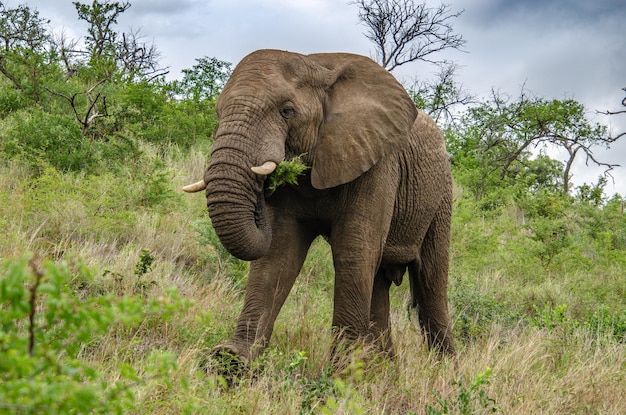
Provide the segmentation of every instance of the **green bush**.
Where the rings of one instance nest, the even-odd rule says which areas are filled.
[[[5,117],[15,112],[28,106],[29,100],[20,91],[13,87],[9,86],[0,86],[0,118]]]
[[[126,362],[110,363],[116,368],[103,368],[82,357],[84,350],[95,346],[106,333],[118,326],[131,326],[141,324],[148,316],[168,321],[179,311],[187,308],[175,291],[170,291],[167,298],[146,301],[134,296],[117,297],[110,295],[80,296],[70,288],[74,279],[91,280],[91,272],[79,263],[55,263],[28,255],[16,260],[6,260],[0,266],[0,350],[3,357],[0,361],[0,411],[29,414],[46,413],[106,414],[123,414],[134,408],[135,389],[149,378],[158,378],[167,384],[170,371],[176,367],[176,362],[172,355],[154,352],[138,362],[142,365],[140,370]]]
[[[14,113],[11,117],[2,122],[4,128],[0,131],[0,152],[10,158],[19,158],[28,162],[34,167],[39,168],[43,164],[48,164],[62,171],[76,171],[92,169],[98,164],[98,143],[83,140],[79,126],[76,121],[67,116],[51,114],[39,109],[33,108]]]

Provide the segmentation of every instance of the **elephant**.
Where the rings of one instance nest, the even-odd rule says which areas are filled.
[[[346,53],[303,54],[267,49],[251,52],[237,64],[214,105],[219,122],[204,179],[183,188],[189,192],[205,190],[210,221],[223,246],[235,257],[251,262],[244,302],[232,340],[213,349],[246,362],[259,356],[267,348],[277,316],[303,265],[312,241],[320,235],[330,243],[335,274],[334,281],[332,328],[336,344],[365,345],[393,356],[395,352],[390,333],[390,286],[400,284],[408,268],[411,297],[409,305],[417,310],[418,320],[429,347],[445,355],[455,354],[447,298],[452,192],[451,168],[442,132],[428,115],[418,109],[401,84],[386,70],[368,57]],[[280,162],[299,155],[308,168],[296,185],[284,185],[270,192],[267,179]]]

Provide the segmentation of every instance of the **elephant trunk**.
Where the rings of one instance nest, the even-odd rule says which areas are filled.
[[[272,237],[271,227],[265,203],[263,189],[263,178],[258,176],[251,171],[249,163],[243,153],[228,147],[220,149],[214,149],[209,166],[205,174],[205,180],[207,187],[207,204],[213,227],[223,246],[234,256],[243,260],[254,260],[266,254],[269,249]]]

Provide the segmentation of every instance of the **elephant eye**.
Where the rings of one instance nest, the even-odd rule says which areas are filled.
[[[296,112],[295,113],[295,109],[291,106],[284,106],[280,111],[282,117],[286,119],[288,119],[294,116]]]

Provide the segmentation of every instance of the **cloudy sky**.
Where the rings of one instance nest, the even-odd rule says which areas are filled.
[[[626,116],[603,117],[595,114],[596,110],[619,109],[626,85],[626,0],[447,0],[453,11],[465,10],[453,23],[454,29],[467,41],[463,52],[452,51],[444,56],[458,64],[457,79],[467,91],[478,97],[488,97],[492,89],[517,97],[523,85],[538,97],[562,99],[572,98],[586,105],[590,118],[609,126],[614,133],[626,130]],[[365,29],[358,21],[358,8],[345,0],[130,0],[131,6],[119,19],[118,31],[140,30],[145,41],[154,43],[162,55],[161,64],[170,68],[170,78],[179,78],[181,69],[193,67],[196,58],[207,56],[235,63],[251,51],[263,48],[274,48],[306,53],[343,51],[373,56],[373,48],[364,35]],[[55,33],[63,30],[72,37],[85,34],[85,26],[79,21],[71,0],[8,0],[9,7],[24,3],[40,11],[40,16],[49,19]],[[626,195],[626,137],[606,151],[598,149],[594,152],[599,160],[624,165],[613,172],[615,183],[609,182],[605,192]],[[399,68],[393,73],[407,85],[415,79],[433,79],[436,68],[429,64],[415,63]],[[595,182],[603,170],[586,165],[581,157],[574,171],[574,185]],[[439,6],[439,1],[427,0],[428,5]]]

